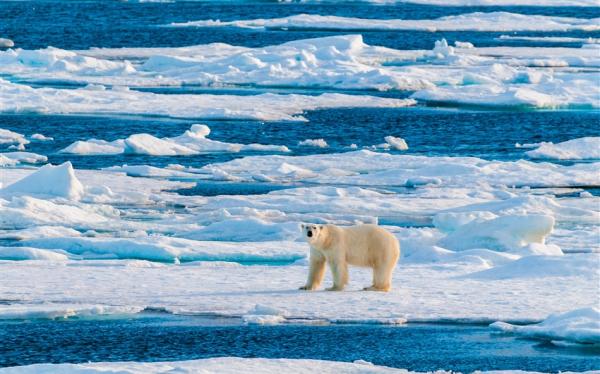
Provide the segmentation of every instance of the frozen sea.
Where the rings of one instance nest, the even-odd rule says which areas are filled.
[[[586,0],[527,2],[496,0],[453,1],[446,7],[431,1],[69,1],[0,1],[0,365],[16,372],[38,372],[47,367],[19,365],[96,362],[87,369],[120,368],[126,372],[207,371],[309,372],[319,366],[324,372],[388,372],[383,366],[418,371],[526,370],[543,372],[600,370],[600,17],[600,5]],[[389,294],[358,291],[370,281],[369,271],[351,268],[349,287],[343,293],[297,291],[306,278],[308,247],[297,228],[303,222],[339,224],[379,223],[399,238],[403,252]],[[47,366],[53,372],[75,371],[85,366]],[[238,360],[233,357],[269,359],[264,361]]]

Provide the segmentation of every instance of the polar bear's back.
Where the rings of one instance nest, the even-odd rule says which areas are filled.
[[[396,237],[388,231],[376,225],[366,224],[347,227],[339,228],[343,232],[342,235],[347,251],[346,255],[348,263],[361,266],[376,266],[383,263],[396,263],[400,254],[400,246]]]

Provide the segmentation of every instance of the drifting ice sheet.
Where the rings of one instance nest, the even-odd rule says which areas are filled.
[[[572,160],[600,159],[600,137],[584,137],[555,144],[551,142],[544,142],[539,144],[538,148],[524,153],[529,157],[535,159],[549,159]]]
[[[215,95],[165,95],[134,91],[112,90],[94,91],[87,89],[62,90],[50,88],[35,89],[25,85],[14,84],[0,78],[0,112],[19,113],[75,114],[80,113],[156,115],[184,118],[227,119],[244,119],[274,121],[300,121],[305,120],[301,115],[304,111],[331,108],[358,107],[401,107],[414,105],[416,101],[374,97],[370,96],[335,94],[324,94],[316,96],[264,94],[253,96]]]
[[[519,14],[504,12],[493,12],[487,13],[478,12],[466,14],[447,16],[432,20],[378,19],[364,19],[347,17],[301,14],[281,18],[227,21],[211,20],[192,21],[183,23],[173,23],[168,26],[175,27],[218,27],[222,26],[231,27],[275,29],[306,29],[329,30],[418,30],[434,32],[439,31],[570,31],[578,30],[591,31],[600,30],[599,19],[586,19]]]
[[[85,141],[78,141],[59,151],[65,153],[85,155],[119,154],[123,153],[165,156],[188,155],[195,155],[200,153],[254,151],[289,152],[289,149],[285,146],[254,144],[242,144],[228,143],[207,139],[211,129],[205,125],[196,124],[180,136],[160,139],[148,134],[134,134],[125,139],[118,139],[110,142],[102,140],[92,139]]]
[[[514,334],[525,337],[554,341],[564,341],[583,344],[600,344],[600,309],[593,307],[579,309],[564,313],[551,315],[539,324],[533,325],[520,326],[502,322],[496,322],[490,325],[491,328],[501,331]]]

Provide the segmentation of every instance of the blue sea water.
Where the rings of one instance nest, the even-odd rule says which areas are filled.
[[[599,113],[591,111],[484,111],[418,107],[414,108],[372,109],[365,108],[320,110],[306,113],[307,122],[212,121],[203,121],[134,117],[7,115],[0,115],[0,127],[29,135],[38,132],[55,138],[54,142],[35,142],[27,146],[28,150],[48,156],[51,163],[61,163],[69,159],[78,168],[99,168],[125,164],[131,165],[146,164],[161,166],[176,163],[193,167],[200,167],[209,163],[222,162],[251,154],[265,154],[260,152],[226,153],[211,153],[192,156],[162,157],[130,154],[124,155],[84,156],[63,154],[58,151],[78,140],[94,138],[112,141],[136,133],[148,133],[158,137],[168,137],[180,135],[193,124],[199,122],[207,124],[212,130],[209,138],[226,142],[275,144],[288,146],[294,155],[351,151],[350,145],[355,144],[360,148],[382,143],[385,136],[390,135],[402,137],[409,143],[409,150],[401,153],[431,156],[472,156],[486,159],[513,160],[523,158],[526,149],[514,147],[516,143],[534,143],[544,141],[560,142],[583,136],[600,136]],[[330,146],[324,149],[304,146],[298,146],[298,142],[308,138],[325,138]]]
[[[248,1],[241,4],[229,1],[152,3],[105,1],[17,1],[0,3],[2,18],[0,25],[0,34],[15,41],[17,46],[29,49],[44,48],[49,45],[65,49],[86,49],[92,47],[171,47],[218,42],[253,47],[277,44],[292,40],[326,36],[339,33],[328,31],[264,31],[224,28],[202,29],[157,27],[170,23],[206,19],[230,20],[284,17],[300,13],[386,19],[396,18],[413,19],[428,19],[465,13],[499,11],[556,16],[588,18],[600,17],[600,8],[570,7],[551,8],[537,7],[440,7],[410,4],[390,5],[372,5],[362,2],[337,4],[333,2],[318,4],[279,3],[275,1]],[[435,40],[445,38],[452,42],[456,40],[469,41],[479,46],[497,45],[496,37],[507,33],[453,32],[377,31],[373,32],[362,32],[366,43],[401,49],[431,49]],[[600,32],[553,32],[551,36],[599,37]],[[514,33],[532,35],[548,35],[548,33]],[[528,45],[519,40],[511,45]]]
[[[466,372],[477,370],[506,370],[515,369],[546,372],[594,370],[600,368],[600,350],[593,346],[559,346],[546,342],[517,338],[492,332],[485,326],[474,325],[414,324],[398,326],[353,324],[309,325],[300,324],[269,326],[244,325],[237,319],[194,317],[149,314],[131,318],[96,320],[8,322],[0,322],[0,367],[47,362],[51,363],[101,361],[174,361],[226,356],[275,358],[296,358],[346,361],[365,360],[375,364],[421,371],[429,371],[441,369]]]
[[[598,349],[565,348],[539,342],[492,334],[483,326],[415,325],[400,327],[366,325],[294,326],[243,326],[236,323],[199,323],[187,317],[146,316],[142,318],[112,320],[9,322],[0,323],[0,366],[46,362],[71,362],[133,360],[149,361],[190,359],[219,356],[310,358],[348,361],[363,359],[378,364],[418,370],[452,370],[519,369],[545,371],[599,369],[600,361]],[[600,136],[600,112],[585,110],[492,110],[479,108],[419,107],[409,108],[320,110],[304,113],[307,122],[207,121],[135,116],[75,116],[16,114],[0,114],[0,127],[29,135],[39,133],[55,138],[54,142],[33,142],[26,147],[30,151],[46,155],[53,164],[71,160],[75,167],[93,169],[125,164],[163,166],[174,163],[195,167],[257,153],[223,153],[175,157],[163,157],[136,155],[92,156],[65,155],[57,152],[75,141],[93,138],[112,140],[138,133],[147,133],[160,137],[180,135],[194,123],[206,123],[211,129],[211,139],[229,142],[288,145],[294,155],[349,151],[350,143],[362,147],[382,143],[385,135],[405,137],[411,149],[404,153],[431,156],[470,156],[499,160],[523,159],[525,150],[515,147],[515,143],[558,142],[585,136]],[[53,46],[66,49],[84,49],[92,47],[172,47],[219,42],[252,47],[278,44],[292,40],[341,34],[337,32],[319,30],[301,31],[175,28],[159,27],[164,24],[211,18],[225,20],[281,17],[301,13],[370,18],[401,18],[422,19],[480,11],[499,11],[585,18],[600,17],[600,8],[563,7],[559,8],[527,7],[440,7],[416,5],[322,4],[283,4],[272,1],[246,2],[242,5],[230,2],[195,2],[147,3],[108,1],[0,1],[0,36],[14,40],[18,48],[32,49]],[[573,43],[552,43],[497,39],[505,32],[468,32],[362,31],[366,43],[401,49],[431,49],[435,41],[441,39],[468,41],[478,46],[573,46]],[[222,89],[183,87],[146,90],[170,94],[193,93],[229,93],[250,95],[265,92],[319,94],[324,90],[234,88]],[[225,182],[199,186],[185,193],[209,195],[239,192],[239,187]],[[588,37],[600,38],[600,32],[511,33],[511,35]],[[298,142],[308,138],[325,138],[331,147],[323,149],[298,146]],[[247,186],[243,193],[255,194],[286,186]],[[407,97],[411,92],[369,93],[389,97]]]

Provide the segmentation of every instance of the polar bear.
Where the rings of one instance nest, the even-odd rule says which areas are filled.
[[[348,227],[341,227],[330,224],[325,225],[309,224],[301,224],[304,239],[310,244],[310,268],[307,282],[300,290],[314,290],[318,288],[324,276],[326,262],[329,266],[333,276],[333,286],[327,291],[341,291],[348,282],[348,264],[373,268],[373,284],[363,290],[380,291],[390,291],[392,274],[400,254],[400,245],[395,236],[377,225],[366,224]]]

